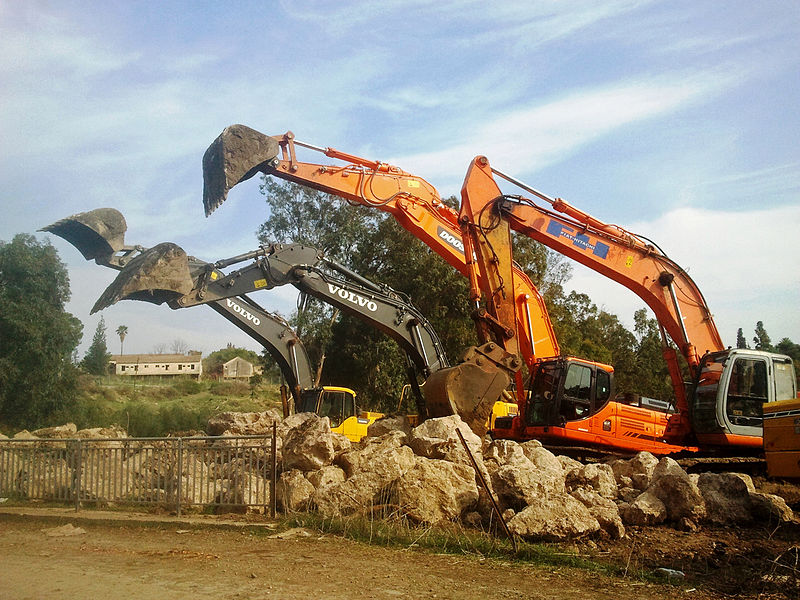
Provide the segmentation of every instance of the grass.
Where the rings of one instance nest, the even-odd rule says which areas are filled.
[[[99,378],[85,378],[78,397],[72,405],[51,416],[51,425],[74,422],[78,428],[120,426],[134,437],[155,437],[182,432],[203,431],[209,416],[226,411],[257,412],[280,407],[279,385],[273,384],[251,385],[241,382],[222,382],[184,378],[159,377],[143,379],[127,377],[108,376]]]
[[[496,537],[488,532],[466,528],[456,523],[423,527],[397,517],[377,518],[361,515],[345,517],[326,518],[314,513],[303,513],[284,517],[279,524],[280,530],[296,527],[303,527],[373,545],[391,548],[418,549],[442,554],[471,555],[483,558],[516,562],[539,566],[576,568],[606,575],[623,576],[623,570],[620,566],[604,564],[581,556],[554,544],[534,544],[518,540],[516,553],[508,539]],[[628,576],[650,578],[644,573],[629,573]]]

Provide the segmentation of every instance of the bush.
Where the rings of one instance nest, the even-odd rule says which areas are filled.
[[[203,387],[196,379],[188,377],[181,377],[172,385],[172,389],[176,391],[180,395],[189,395],[196,394],[202,391]]]
[[[217,381],[211,383],[209,390],[211,394],[218,396],[245,396],[249,394],[250,389],[249,384],[238,381]]]

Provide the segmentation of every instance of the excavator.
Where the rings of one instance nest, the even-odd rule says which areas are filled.
[[[224,201],[230,188],[260,172],[342,197],[349,202],[389,212],[405,228],[469,278],[481,348],[492,347],[494,356],[504,357],[491,363],[514,383],[519,415],[497,420],[492,435],[522,440],[533,438],[627,451],[647,450],[659,454],[706,449],[753,449],[761,446],[761,426],[754,405],[797,394],[790,357],[724,349],[702,295],[686,273],[651,242],[615,226],[605,224],[559,200],[550,200],[554,210],[544,210],[518,196],[503,196],[492,175],[498,174],[483,156],[473,160],[462,190],[461,214],[443,204],[436,190],[426,181],[394,166],[298,141],[292,132],[270,137],[240,124],[227,127],[203,156],[204,204],[207,217]],[[508,228],[526,235],[620,283],[637,293],[653,310],[661,327],[664,352],[677,398],[675,414],[614,402],[612,367],[560,355],[544,304],[532,284],[513,260]],[[462,400],[448,386],[446,369],[438,373],[440,400],[474,427],[479,409]],[[345,166],[308,163],[297,160],[298,146],[347,162]],[[666,336],[673,340],[686,360],[693,380],[690,404],[677,356]],[[548,198],[509,176],[499,175],[542,199]],[[523,362],[532,374],[528,387],[520,383]],[[480,400],[483,409],[494,400],[487,396]],[[738,389],[749,381],[753,384],[746,394]],[[466,360],[481,358],[467,350]]]
[[[548,196],[491,167],[487,158],[480,155],[471,162],[462,187],[461,226],[476,254],[478,266],[499,278],[512,260],[510,230],[533,239],[630,289],[652,309],[659,323],[663,352],[673,385],[676,412],[670,416],[663,437],[667,444],[737,454],[763,449],[762,409],[765,404],[798,396],[793,363],[789,356],[747,349],[725,348],[703,295],[688,273],[651,241],[615,225],[609,225],[559,199]],[[585,390],[582,384],[595,378],[588,372],[573,394],[557,394],[577,380],[571,371],[539,364],[532,374],[528,402],[519,416],[497,426],[494,433],[501,436],[596,443],[604,437],[641,435],[630,424],[614,417],[615,402],[603,402],[592,395],[591,383]],[[487,304],[505,305],[498,283],[486,276],[481,287],[476,283],[473,292],[487,298]],[[544,208],[525,196],[502,194],[495,175],[550,204]],[[692,383],[686,391],[678,358],[678,350],[687,364]],[[504,322],[513,323],[508,316],[497,310]],[[582,408],[573,418],[572,408]]]
[[[438,370],[449,367],[449,362],[436,332],[425,316],[402,294],[384,285],[378,285],[324,256],[321,251],[299,244],[275,244],[212,264],[190,257],[176,244],[164,243],[148,249],[124,245],[125,219],[116,209],[106,208],[70,216],[44,228],[72,243],[88,259],[121,272],[92,308],[96,312],[122,299],[144,300],[158,304],[166,302],[174,309],[206,304],[263,345],[275,359],[291,387],[295,405],[301,411],[310,411],[332,417],[334,428],[342,424],[344,434],[356,440],[366,435],[366,429],[381,413],[366,413],[357,418],[353,390],[336,387],[312,387],[311,362],[300,340],[283,319],[264,310],[245,293],[289,284],[363,321],[394,339],[405,352],[407,359],[407,374],[417,402],[418,418],[426,418],[427,410],[416,373],[426,378]],[[480,371],[464,375],[470,383],[480,386],[487,384]],[[219,269],[250,260],[255,262],[226,275]],[[499,417],[516,411],[516,404],[498,403]],[[494,387],[505,385],[505,381],[499,378]],[[288,399],[284,397],[285,413]],[[502,393],[502,387],[492,392]]]

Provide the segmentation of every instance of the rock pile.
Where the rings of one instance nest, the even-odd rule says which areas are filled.
[[[536,441],[481,440],[456,416],[428,420],[410,431],[399,421],[373,424],[369,437],[356,444],[345,443],[329,430],[327,419],[307,414],[303,423],[287,430],[282,439],[283,470],[278,487],[278,500],[283,510],[314,510],[330,517],[370,511],[388,504],[415,521],[427,523],[459,519],[468,524],[489,523],[492,506],[455,431],[460,429],[492,494],[497,498],[511,532],[529,539],[558,541],[596,534],[619,538],[625,536],[625,525],[668,525],[691,530],[706,522],[721,524],[775,523],[793,520],[793,513],[780,497],[757,493],[749,476],[732,473],[689,475],[671,458],[658,459],[645,451],[631,459],[584,465],[567,457],[554,455]]]
[[[749,476],[735,473],[688,475],[675,460],[643,452],[630,459],[584,464],[564,456],[555,456],[538,442],[480,439],[456,416],[431,419],[412,429],[404,419],[383,419],[370,426],[370,435],[357,444],[331,431],[329,420],[308,412],[283,419],[275,412],[257,413],[224,413],[209,420],[208,433],[231,436],[269,434],[276,422],[279,475],[275,491],[278,507],[285,511],[316,511],[327,517],[366,513],[385,507],[421,524],[456,520],[475,527],[496,522],[489,493],[495,497],[511,532],[528,539],[558,541],[592,535],[624,538],[626,526],[665,524],[692,531],[703,523],[772,525],[796,519],[781,497],[757,493]],[[205,460],[201,452],[184,461],[181,471],[167,459],[143,454],[127,446],[119,469],[128,470],[116,479],[133,482],[144,481],[146,472],[156,473],[161,480],[174,482],[151,491],[160,495],[179,488],[193,504],[209,501],[197,495],[204,485],[198,478],[211,478],[222,482],[214,502],[249,502],[264,505],[269,504],[269,487],[266,475],[267,456],[251,450],[246,460],[229,439],[223,438],[185,442],[191,446],[219,448],[231,443],[230,451]],[[17,434],[16,438],[126,438],[125,432],[119,429],[77,431],[73,424]],[[479,477],[456,432],[460,430],[480,472]]]

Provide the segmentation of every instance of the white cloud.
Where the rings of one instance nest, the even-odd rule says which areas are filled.
[[[454,178],[462,176],[467,164],[477,154],[487,155],[495,167],[513,174],[531,173],[559,161],[600,137],[629,124],[674,111],[719,92],[737,77],[724,72],[678,74],[656,78],[634,80],[598,88],[573,91],[562,97],[539,105],[513,110],[490,120],[471,131],[462,131],[452,145],[442,150],[398,157],[392,161],[408,171],[423,173],[429,178],[452,182]]]
[[[800,339],[800,317],[795,309],[800,299],[800,275],[790,241],[795,239],[800,226],[800,205],[767,209],[736,212],[713,211],[695,208],[681,208],[668,212],[653,220],[630,224],[629,229],[654,241],[674,260],[687,271],[704,295],[725,344],[735,344],[736,330],[741,326],[748,337],[758,320],[762,320],[775,342],[786,336],[796,342]],[[577,264],[568,287],[588,294],[596,304],[618,315],[630,328],[634,311],[645,306],[631,291]]]

